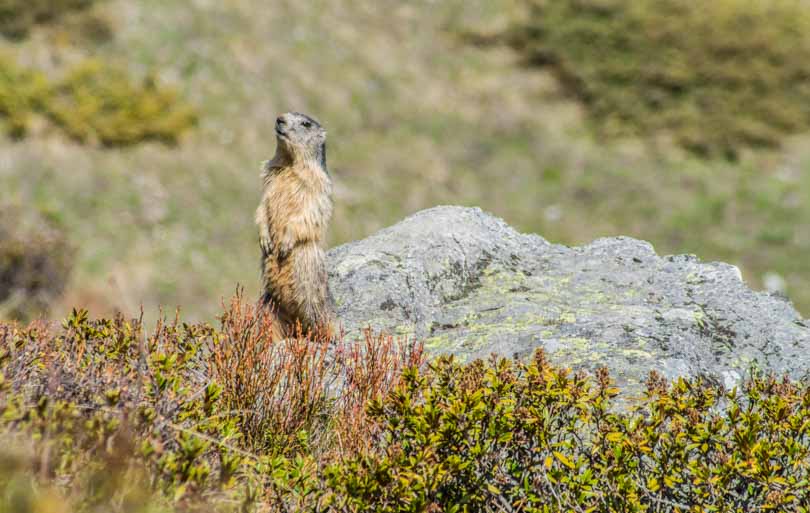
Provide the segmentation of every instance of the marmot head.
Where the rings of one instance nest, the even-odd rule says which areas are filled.
[[[284,151],[293,162],[298,161],[315,160],[326,170],[326,151],[325,147],[326,131],[316,120],[304,114],[294,112],[283,114],[277,118],[275,128],[279,152]]]

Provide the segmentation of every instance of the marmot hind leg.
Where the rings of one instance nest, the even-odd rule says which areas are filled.
[[[326,269],[326,257],[324,252],[317,244],[311,243],[296,248],[291,256],[296,260],[293,269],[293,280],[298,307],[298,315],[301,320],[305,330],[310,330],[314,333],[324,330],[331,335],[332,321],[332,309],[329,301],[328,286],[328,275]]]

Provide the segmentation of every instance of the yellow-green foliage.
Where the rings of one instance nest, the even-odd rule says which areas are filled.
[[[0,117],[5,118],[8,133],[19,138],[27,133],[31,116],[37,114],[51,119],[55,125],[77,141],[102,144],[107,146],[135,144],[147,140],[156,140],[169,144],[176,143],[181,134],[196,124],[196,111],[180,99],[173,89],[158,86],[154,78],[148,77],[140,83],[134,82],[124,69],[91,58],[69,69],[64,78],[50,83],[42,74],[21,68],[6,56],[0,56]]]
[[[196,116],[193,109],[179,100],[175,91],[165,88],[158,88],[154,79],[149,77],[140,84],[135,84],[124,70],[97,60],[89,60],[73,68],[66,78],[55,87],[48,99],[46,109],[55,122],[71,136],[81,142],[97,140],[105,145],[127,145],[146,140],[157,140],[168,143],[175,143],[180,134],[195,124]]]
[[[70,12],[85,9],[93,4],[95,0],[0,0],[0,33],[8,37],[17,38],[24,37],[33,25],[52,21]]]
[[[47,81],[41,74],[22,69],[10,58],[6,55],[0,54],[0,117],[4,118],[6,132],[13,137],[23,137],[28,129],[31,113],[40,106],[42,101],[48,90]]]
[[[195,503],[198,511],[258,507],[259,511],[416,512],[645,512],[678,513],[778,511],[809,513],[810,503],[810,383],[754,375],[740,390],[727,391],[697,379],[669,383],[652,373],[645,394],[629,410],[619,411],[611,403],[618,393],[604,368],[591,377],[550,364],[540,352],[528,363],[498,360],[461,365],[446,357],[425,368],[387,375],[385,367],[354,366],[339,346],[326,361],[267,381],[268,392],[250,408],[235,408],[225,398],[259,373],[249,353],[227,383],[219,382],[211,363],[226,344],[234,347],[228,358],[243,358],[241,338],[268,344],[260,321],[240,308],[226,311],[222,329],[173,322],[146,334],[139,322],[88,319],[86,312],[74,312],[59,331],[39,323],[26,328],[0,324],[0,431],[4,431],[1,447],[29,447],[33,465],[4,471],[0,450],[0,513],[24,511],[2,502],[32,481],[58,483],[73,491],[70,511],[131,511],[144,511],[144,497],[183,511]],[[279,445],[251,442],[244,419],[257,413],[285,418],[304,409],[311,413],[309,424],[293,428]],[[357,385],[358,376],[383,372],[387,385],[368,397],[365,418],[352,409],[336,407]],[[312,386],[313,395],[284,394],[326,368],[327,386]],[[355,425],[364,443],[349,448],[339,429]],[[277,354],[284,366],[304,346]],[[45,500],[22,490],[29,501]]]
[[[427,374],[407,373],[403,384],[386,398],[370,404],[370,414],[383,426],[371,451],[327,470],[327,483],[336,496],[337,511],[416,512],[428,511],[603,512],[693,512],[810,511],[810,384],[755,376],[742,390],[727,391],[699,380],[678,380],[671,385],[653,373],[648,380],[646,396],[631,410],[620,414],[611,407],[611,400],[619,391],[612,386],[606,369],[599,369],[594,379],[549,364],[541,351],[528,365],[504,360],[461,366],[449,359],[438,360]]]
[[[725,0],[706,2],[675,0],[528,0],[530,16],[512,31],[512,41],[532,63],[551,65],[573,93],[585,102],[602,132],[613,135],[633,135],[664,131],[685,147],[700,153],[734,155],[741,147],[775,146],[785,134],[810,130],[810,9],[808,3],[791,0]]]

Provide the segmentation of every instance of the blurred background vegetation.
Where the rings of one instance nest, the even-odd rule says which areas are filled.
[[[361,238],[417,210],[438,204],[478,205],[521,229],[563,244],[583,244],[599,236],[628,235],[652,241],[659,253],[691,253],[736,264],[752,286],[787,294],[805,315],[810,314],[810,64],[810,5],[804,0],[719,0],[708,4],[678,0],[315,0],[311,2],[243,0],[1,0],[0,5],[0,215],[0,316],[64,315],[73,306],[89,307],[96,316],[120,310],[134,315],[143,303],[148,318],[156,317],[158,305],[181,306],[187,319],[209,319],[240,282],[251,295],[258,292],[258,251],[252,212],[259,199],[259,163],[274,153],[273,123],[279,113],[295,109],[314,115],[329,129],[330,168],[336,183],[336,210],[330,236],[331,245]],[[21,251],[33,261],[48,253],[54,262],[20,265]]]

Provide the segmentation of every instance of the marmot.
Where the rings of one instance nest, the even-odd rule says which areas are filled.
[[[326,167],[326,132],[316,120],[299,113],[287,113],[278,117],[275,126],[277,146],[274,158],[264,163],[262,173],[263,195],[255,216],[260,235],[263,293],[260,302],[273,308],[287,336],[299,321],[304,331],[326,330],[330,334],[332,313],[329,301],[325,252],[323,246],[326,231],[333,209],[331,180]]]

